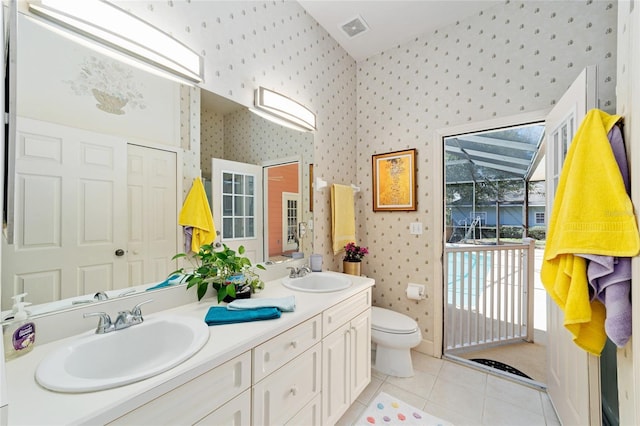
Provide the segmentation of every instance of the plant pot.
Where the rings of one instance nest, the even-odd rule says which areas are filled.
[[[236,299],[245,299],[251,297],[251,286],[247,285],[247,280],[244,274],[237,274],[229,276],[225,280],[225,286],[234,285],[235,287],[236,293],[235,297],[228,295],[223,298],[223,301],[228,303]]]
[[[343,272],[347,274],[359,276],[361,275],[361,262],[357,262],[343,261]]]
[[[229,303],[236,299],[246,299],[250,298],[252,293],[251,288],[250,286],[247,286],[245,290],[241,292],[237,289],[236,290],[236,296],[234,297],[227,295],[223,300],[224,302]]]

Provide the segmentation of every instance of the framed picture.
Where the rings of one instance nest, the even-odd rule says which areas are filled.
[[[410,150],[398,151],[389,153],[372,155],[373,179],[373,211],[413,211],[417,210],[416,194],[416,169],[415,165],[416,149],[408,149]]]

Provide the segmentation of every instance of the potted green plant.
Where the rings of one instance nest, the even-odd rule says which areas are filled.
[[[172,273],[184,274],[183,281],[187,283],[187,289],[196,285],[198,300],[203,298],[210,283],[217,292],[218,304],[222,301],[228,302],[238,298],[249,298],[252,293],[263,288],[264,283],[252,268],[251,260],[242,255],[246,252],[244,246],[239,246],[237,253],[224,244],[222,250],[217,250],[210,244],[200,246],[200,250],[191,257],[185,253],[177,254],[171,259],[188,258],[194,266],[188,273],[183,267]],[[265,270],[264,266],[257,264],[255,268]]]

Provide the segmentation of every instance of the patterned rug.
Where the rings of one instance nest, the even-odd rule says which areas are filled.
[[[371,402],[355,425],[358,426],[385,425],[404,425],[427,426],[452,426],[451,423],[426,413],[384,392],[380,392]]]

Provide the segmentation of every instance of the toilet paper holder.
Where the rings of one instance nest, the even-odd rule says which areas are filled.
[[[426,298],[425,291],[425,285],[421,284],[409,283],[406,290],[407,297],[412,300],[421,300]]]

